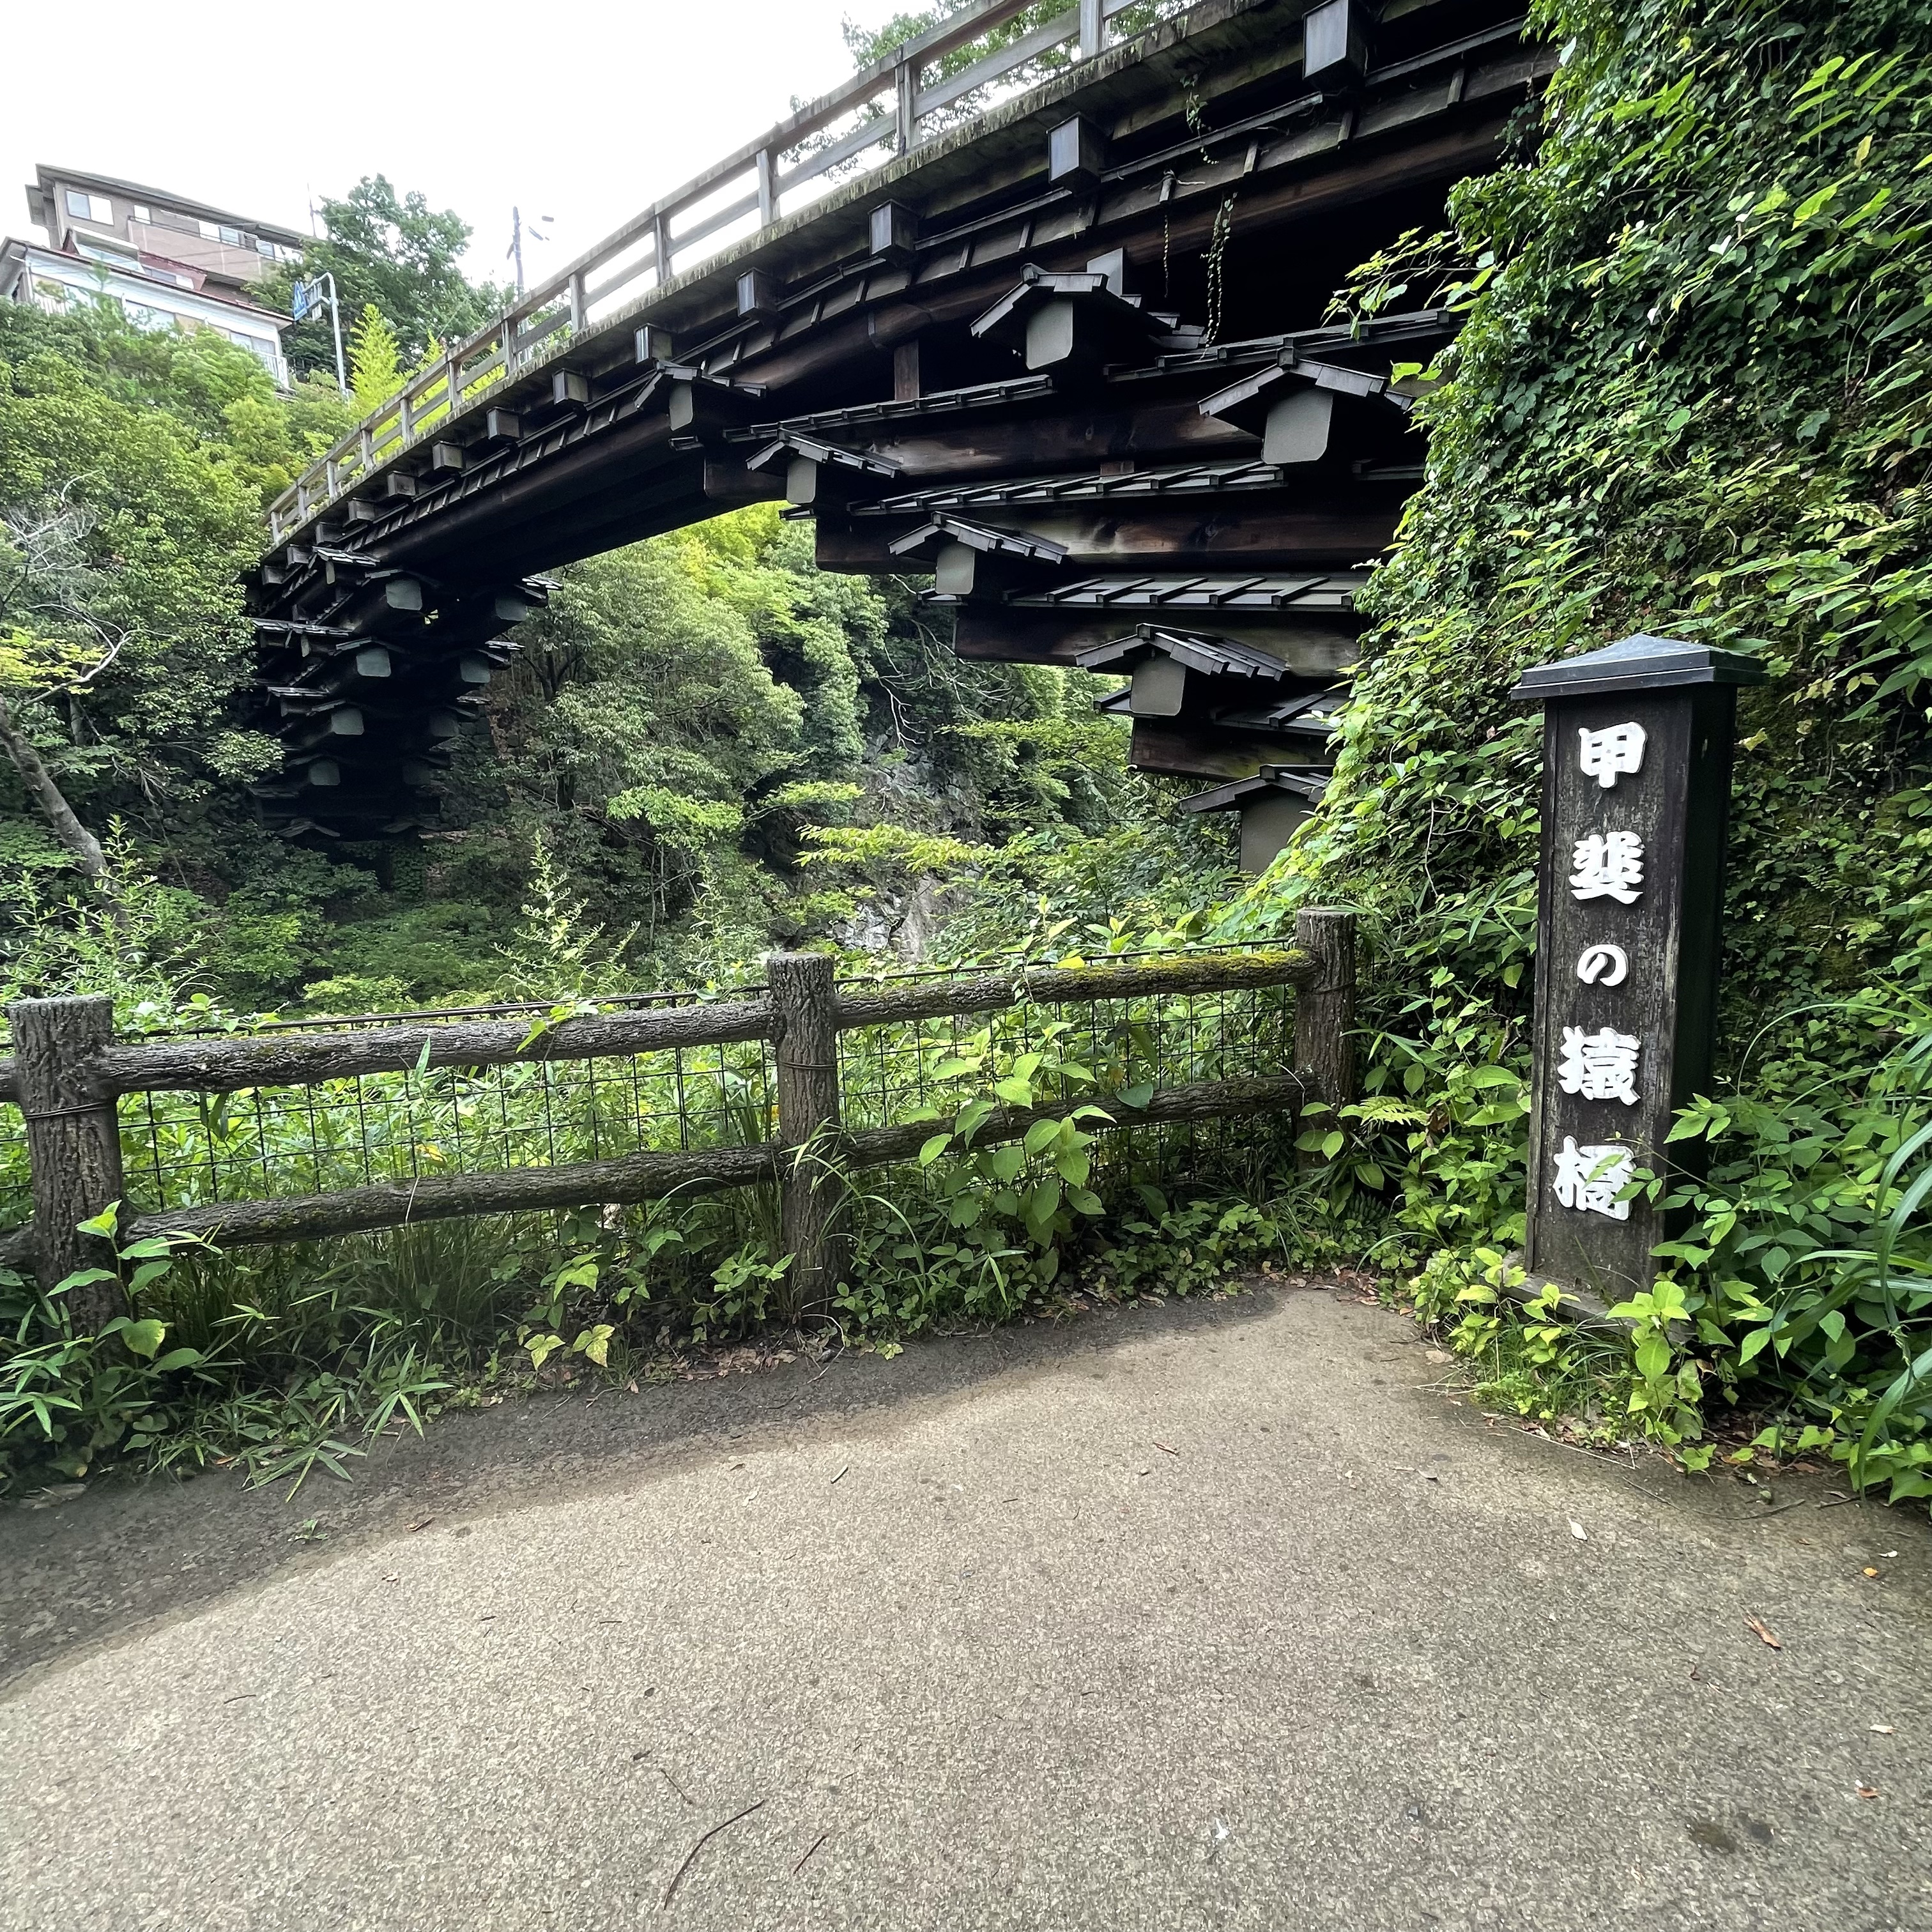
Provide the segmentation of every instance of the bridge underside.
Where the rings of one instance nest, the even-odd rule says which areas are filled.
[[[1389,0],[1376,20],[1355,0],[1328,0],[1348,31],[1303,35],[1298,7],[1223,0],[1104,58],[788,218],[473,395],[284,536],[254,584],[267,698],[289,748],[285,778],[264,790],[264,807],[290,832],[367,837],[431,821],[449,746],[514,647],[503,633],[545,596],[540,572],[760,500],[814,520],[818,562],[834,571],[931,572],[962,657],[1078,664],[1125,679],[1106,707],[1132,718],[1136,766],[1216,781],[1196,805],[1241,813],[1250,861],[1264,860],[1321,790],[1338,679],[1354,660],[1357,589],[1423,472],[1402,364],[1426,364],[1454,320],[1428,311],[1386,314],[1354,330],[1324,323],[1330,295],[1352,268],[1410,229],[1436,226],[1453,182],[1496,163],[1510,120],[1551,64],[1494,0]]]

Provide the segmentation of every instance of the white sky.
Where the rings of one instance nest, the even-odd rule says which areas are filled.
[[[319,10],[283,7],[267,0],[190,0],[158,11],[150,0],[98,0],[73,17],[41,10],[34,33],[8,36],[23,66],[0,119],[0,234],[44,240],[28,220],[24,187],[39,162],[56,163],[168,190],[306,232],[310,196],[344,194],[363,174],[386,173],[400,190],[422,189],[435,208],[454,208],[475,230],[466,269],[507,281],[511,207],[554,217],[551,242],[525,248],[528,278],[539,282],[637,212],[789,113],[791,101],[826,93],[851,70],[838,28],[844,16],[874,26],[899,9],[890,0],[478,0],[440,8],[346,0]]]

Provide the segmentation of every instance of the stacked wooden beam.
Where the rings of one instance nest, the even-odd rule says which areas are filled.
[[[550,586],[538,578],[443,599],[434,582],[374,564],[364,555],[319,541],[289,562],[279,607],[294,614],[255,620],[266,713],[285,746],[284,773],[256,788],[266,818],[286,834],[367,838],[416,830],[434,821],[454,741],[481,709],[488,685],[517,649],[505,632],[543,605]]]

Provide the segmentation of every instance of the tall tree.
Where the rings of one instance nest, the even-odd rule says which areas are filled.
[[[356,409],[363,413],[374,410],[401,387],[404,380],[397,334],[379,308],[365,307],[353,330],[350,344],[350,380]]]
[[[472,284],[458,265],[472,231],[453,210],[431,210],[425,196],[417,190],[400,194],[385,175],[364,177],[344,198],[324,198],[318,209],[323,235],[309,246],[304,266],[286,279],[332,273],[344,314],[352,319],[374,306],[393,325],[406,367],[421,361],[433,340],[458,340],[476,332],[506,304],[508,291],[496,284]],[[319,314],[296,326],[284,338],[292,361],[304,368],[332,368],[334,352],[328,316]],[[286,296],[287,280],[273,292]]]

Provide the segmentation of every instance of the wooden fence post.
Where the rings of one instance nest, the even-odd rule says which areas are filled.
[[[10,1006],[18,1093],[29,1156],[38,1275],[49,1289],[70,1274],[107,1258],[103,1250],[77,1232],[77,1226],[125,1196],[116,1102],[90,1094],[84,1083],[85,1063],[97,1050],[111,1046],[114,1038],[112,1001],[104,995],[24,1000]],[[127,1310],[118,1281],[94,1282],[70,1292],[67,1301],[77,1330],[92,1334]]]
[[[1337,1108],[1357,1098],[1354,1045],[1350,1036],[1354,1026],[1356,977],[1356,914],[1330,909],[1304,909],[1297,914],[1294,943],[1317,962],[1317,975],[1311,983],[1298,990],[1296,1010],[1295,1070],[1313,1075],[1322,1098]]]
[[[839,1234],[845,1178],[837,1161],[841,1115],[833,962],[823,954],[773,954],[766,958],[767,982],[776,1025],[775,1052],[782,1174],[782,1222],[784,1246],[794,1257],[790,1275],[792,1312],[798,1320],[826,1316],[840,1270],[842,1244]]]

